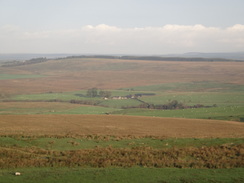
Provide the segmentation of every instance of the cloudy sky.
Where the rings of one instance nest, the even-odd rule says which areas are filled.
[[[0,0],[0,53],[52,53],[101,54],[163,54],[193,52],[235,52],[244,51],[244,0]]]

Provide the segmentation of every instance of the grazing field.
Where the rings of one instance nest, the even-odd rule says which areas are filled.
[[[24,114],[100,114],[111,113],[116,111],[120,109],[117,109],[105,107],[94,106],[86,105],[74,104],[62,102],[1,102],[0,105],[0,114],[19,114],[17,115]]]
[[[37,78],[42,77],[44,76],[38,75],[31,75],[17,74],[0,74],[0,80],[5,80],[18,79],[33,78]]]
[[[127,168],[116,168],[107,168],[103,169],[99,168],[34,168],[24,168],[11,170],[4,170],[0,172],[1,183],[17,183],[21,182],[30,183],[36,182],[34,183],[62,183],[71,182],[76,183],[80,182],[91,183],[95,183],[99,182],[102,183],[113,182],[126,183],[130,182],[137,183],[180,183],[184,182],[187,183],[194,183],[192,182],[201,183],[211,182],[226,183],[242,183],[244,179],[243,172],[243,168],[227,169],[200,169],[192,169],[158,168],[145,168],[139,167]],[[22,172],[22,176],[13,176],[13,171],[18,171]]]
[[[157,92],[152,96],[143,96],[139,99],[147,103],[154,104],[164,104],[172,100],[177,100],[185,104],[189,105],[202,104],[211,106],[211,105],[215,104],[219,106],[229,106],[233,105],[238,106],[244,106],[244,92],[219,93],[215,92],[165,92],[167,93],[161,92]],[[72,100],[89,101],[96,101],[102,105],[114,106],[114,103],[117,102],[119,107],[123,105],[118,103],[123,103],[128,102],[128,105],[138,105],[138,101],[131,102],[134,100],[108,100],[104,101],[104,99],[98,97],[90,98],[86,97],[85,91],[77,91],[79,92],[57,93],[43,93],[39,94],[19,95],[14,96],[10,98],[10,100],[17,101],[46,101],[55,100],[68,101]],[[121,96],[132,95],[136,93],[128,91],[127,92],[119,92],[123,95],[118,95]],[[113,90],[111,93],[114,96],[119,93]],[[137,93],[142,93],[139,90]],[[82,95],[84,96],[77,96]]]
[[[214,119],[218,120],[235,121],[240,121],[240,119],[244,118],[244,107],[236,106],[231,106],[227,107],[221,107],[203,108],[183,109],[171,110],[167,110],[147,109],[128,109],[120,110],[112,112],[112,114],[128,115],[141,116],[162,117],[184,118],[203,119]]]
[[[190,106],[198,104],[202,104],[206,106],[211,106],[215,104],[218,106],[244,106],[244,92],[239,92],[237,93],[233,92],[229,93],[223,92],[224,93],[216,92],[172,92],[170,93],[159,93],[155,96],[142,97],[140,99],[148,103],[156,104],[160,104],[169,102],[171,100],[176,100]]]
[[[200,119],[215,119],[222,120],[241,121],[244,116],[243,108],[244,106],[244,92],[158,92],[150,91],[149,96],[145,95],[148,93],[141,91],[131,91],[109,90],[112,94],[112,96],[125,96],[139,94],[146,94],[137,99],[116,100],[110,99],[105,100],[101,97],[96,97],[92,98],[86,96],[86,90],[81,91],[73,92],[51,93],[47,93],[24,95],[18,95],[5,97],[9,102],[0,102],[0,114],[49,114],[53,113],[60,114],[101,114],[108,113],[130,115],[152,116],[161,117],[195,118]],[[175,100],[176,100],[186,106],[202,105],[204,107],[172,110],[154,110],[145,108],[141,109],[141,105],[146,103],[148,105],[160,105],[165,104]],[[65,110],[64,106],[68,107]],[[19,102],[12,102],[17,101]]]
[[[215,83],[214,79],[211,81],[196,81],[185,83],[187,82],[181,83],[167,83],[155,85],[139,86],[137,86],[133,87],[133,90],[136,91],[161,91],[165,92],[169,91],[188,92],[200,92],[204,91],[213,92],[237,92],[244,91],[244,85],[240,85],[236,83],[216,82]]]

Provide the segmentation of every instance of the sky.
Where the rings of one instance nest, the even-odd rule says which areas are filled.
[[[244,0],[0,0],[0,54],[7,53],[52,53],[95,54],[128,54],[155,55],[170,54],[192,52],[244,52]]]

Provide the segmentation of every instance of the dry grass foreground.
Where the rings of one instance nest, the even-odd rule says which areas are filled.
[[[122,116],[112,115],[1,115],[0,120],[0,135],[17,135],[21,134],[26,135],[68,135],[66,134],[75,135],[87,135],[91,134],[106,135],[125,136],[129,135],[138,136],[145,136],[150,135],[170,138],[171,137],[177,137],[182,138],[191,137],[200,138],[223,137],[244,137],[244,124],[237,122],[220,121],[214,120],[186,119],[165,118],[149,117]]]

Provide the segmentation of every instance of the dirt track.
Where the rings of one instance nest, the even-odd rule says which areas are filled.
[[[160,118],[154,117],[141,117],[127,116],[105,115],[0,115],[0,135],[14,134],[35,135],[62,135],[69,134],[73,135],[77,134],[82,135],[92,134],[109,135],[129,135],[142,136],[149,135],[167,137],[194,137],[198,138],[223,137],[244,137],[244,124],[237,122],[220,121],[214,120],[186,119]]]

